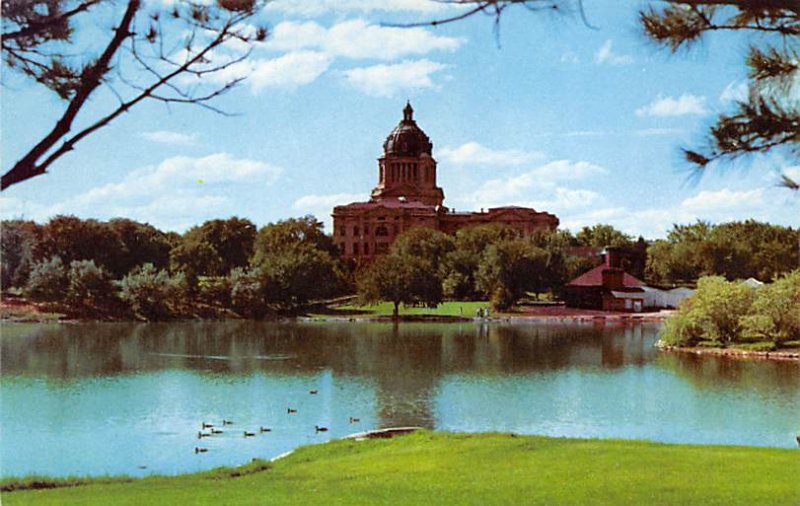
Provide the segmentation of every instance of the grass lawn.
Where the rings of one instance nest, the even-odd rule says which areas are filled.
[[[390,440],[347,441],[304,447],[284,459],[267,465],[261,461],[238,469],[223,469],[185,476],[148,478],[125,483],[97,484],[54,489],[17,491],[2,494],[3,505],[95,504],[100,505],[182,505],[186,504],[239,505],[301,504],[306,505],[423,504],[427,506],[445,504],[551,505],[568,504],[617,505],[800,505],[800,450],[742,447],[668,445],[636,441],[608,440],[582,440],[494,434],[468,435],[422,432]]]
[[[476,311],[480,308],[488,308],[490,305],[488,301],[484,301],[474,302],[470,301],[466,302],[450,301],[439,304],[436,308],[416,307],[408,307],[401,304],[399,312],[400,316],[455,316],[472,317],[476,316]],[[338,315],[359,317],[392,316],[393,308],[393,304],[389,302],[384,302],[374,305],[351,305],[347,304],[331,307],[329,313],[322,315],[311,315],[314,316],[333,316]]]

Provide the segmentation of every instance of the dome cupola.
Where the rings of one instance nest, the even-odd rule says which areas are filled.
[[[432,144],[429,138],[417,125],[413,118],[413,109],[408,101],[403,111],[403,118],[387,137],[383,145],[385,156],[410,156],[417,157],[423,154],[432,155]]]

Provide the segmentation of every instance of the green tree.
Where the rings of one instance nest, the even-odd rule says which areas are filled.
[[[120,278],[138,266],[150,263],[160,270],[169,267],[169,256],[172,245],[168,235],[149,224],[139,222],[124,218],[114,218],[107,223],[108,228],[118,237],[121,243],[121,249],[115,257],[115,261],[106,267],[115,278]]]
[[[151,264],[146,264],[134,270],[118,282],[120,299],[128,304],[137,316],[149,320],[157,320],[167,318],[173,315],[176,307],[185,297],[186,287],[185,275],[180,274],[171,277],[167,271],[157,269]]]
[[[226,220],[208,220],[201,225],[190,228],[183,236],[180,242],[170,253],[172,269],[185,272],[191,277],[198,276],[224,276],[234,268],[247,266],[253,251],[256,234],[256,227],[250,220],[233,217]]]
[[[756,290],[749,314],[741,318],[743,334],[751,338],[774,341],[778,345],[786,341],[800,339],[800,270],[795,270],[772,283],[766,284]]]
[[[683,303],[678,313],[679,317],[671,321],[665,329],[664,340],[671,344],[690,345],[702,340],[715,341],[725,345],[739,341],[744,328],[741,317],[749,313],[753,298],[753,289],[740,282],[731,282],[720,276],[711,276],[700,278],[695,293]]]
[[[501,241],[491,245],[484,252],[476,274],[476,288],[485,295],[489,296],[496,310],[507,310],[528,291],[539,293],[548,288],[548,251],[535,246],[528,241],[521,239]]]
[[[114,292],[114,287],[111,281],[109,273],[104,269],[96,265],[93,260],[78,260],[71,262],[67,276],[68,280],[67,299],[73,304],[84,307],[88,307],[107,302],[112,299]]]
[[[4,221],[0,225],[0,281],[4,290],[10,287],[21,287],[25,285],[34,262],[41,256],[38,252],[40,241],[41,230],[40,226],[31,221],[16,220]]]
[[[441,262],[440,269],[445,297],[461,300],[470,300],[478,297],[475,276],[485,250],[491,245],[504,240],[514,239],[518,235],[517,231],[507,226],[493,224],[491,225],[482,225],[459,230],[456,234],[454,242],[454,249],[447,254]]]
[[[231,307],[238,313],[243,316],[253,318],[260,318],[264,316],[267,308],[261,281],[258,275],[243,268],[234,268],[229,275]]]
[[[52,301],[64,301],[68,283],[67,271],[61,258],[57,257],[54,257],[34,263],[29,276],[25,289],[25,295],[35,300]]]
[[[144,100],[157,101],[167,104],[194,104],[220,112],[210,102],[238,84],[242,79],[226,79],[221,72],[247,56],[247,46],[254,41],[265,39],[267,32],[265,28],[253,28],[250,21],[264,2],[260,0],[219,0],[215,3],[180,0],[164,3],[135,0],[5,0],[2,4],[2,30],[0,46],[6,67],[54,92],[65,104],[63,111],[49,132],[3,174],[0,183],[0,190],[45,173],[56,161],[74,149],[81,140],[107,125]],[[108,37],[85,33],[92,19],[115,19]],[[198,86],[187,82],[186,76],[215,74],[222,76],[222,84]],[[86,106],[103,90],[111,92],[120,100],[106,108],[99,101],[91,108]],[[213,64],[211,56],[223,50],[233,51],[244,44],[243,52]],[[165,49],[177,46],[186,48],[184,56],[177,56]]]
[[[605,224],[598,224],[590,227],[585,225],[576,235],[575,238],[579,245],[595,247],[599,248],[606,247],[622,247],[630,245],[632,241],[630,237],[612,226]]]
[[[370,265],[360,271],[358,277],[358,288],[359,298],[365,303],[375,303],[381,301],[390,301],[393,305],[393,316],[397,317],[399,313],[399,307],[401,303],[406,305],[422,303],[428,306],[434,306],[441,302],[441,285],[430,263],[411,255],[398,256],[394,254],[379,258]]]
[[[67,266],[74,260],[93,260],[98,265],[110,270],[112,266],[119,263],[118,256],[123,252],[124,247],[118,235],[104,223],[91,219],[85,220],[72,216],[59,215],[52,218],[41,228],[41,255],[45,258],[59,256]]]
[[[338,250],[330,237],[323,233],[323,224],[311,215],[297,219],[290,219],[267,225],[258,232],[255,242],[252,266],[261,278],[266,301],[285,310],[293,310],[311,301],[329,297],[339,292],[341,285],[340,269],[338,263]]]

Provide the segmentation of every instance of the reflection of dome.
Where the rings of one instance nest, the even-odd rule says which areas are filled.
[[[402,121],[394,128],[385,141],[383,146],[385,155],[416,156],[423,154],[431,155],[432,151],[432,144],[427,136],[417,125],[413,118],[413,109],[409,102],[403,110],[404,116]]]

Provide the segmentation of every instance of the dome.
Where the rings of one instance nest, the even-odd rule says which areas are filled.
[[[408,102],[403,111],[404,115],[403,119],[392,131],[386,139],[383,146],[385,155],[408,156],[419,156],[423,154],[431,155],[432,151],[432,144],[429,138],[417,125],[413,118],[413,109]]]

